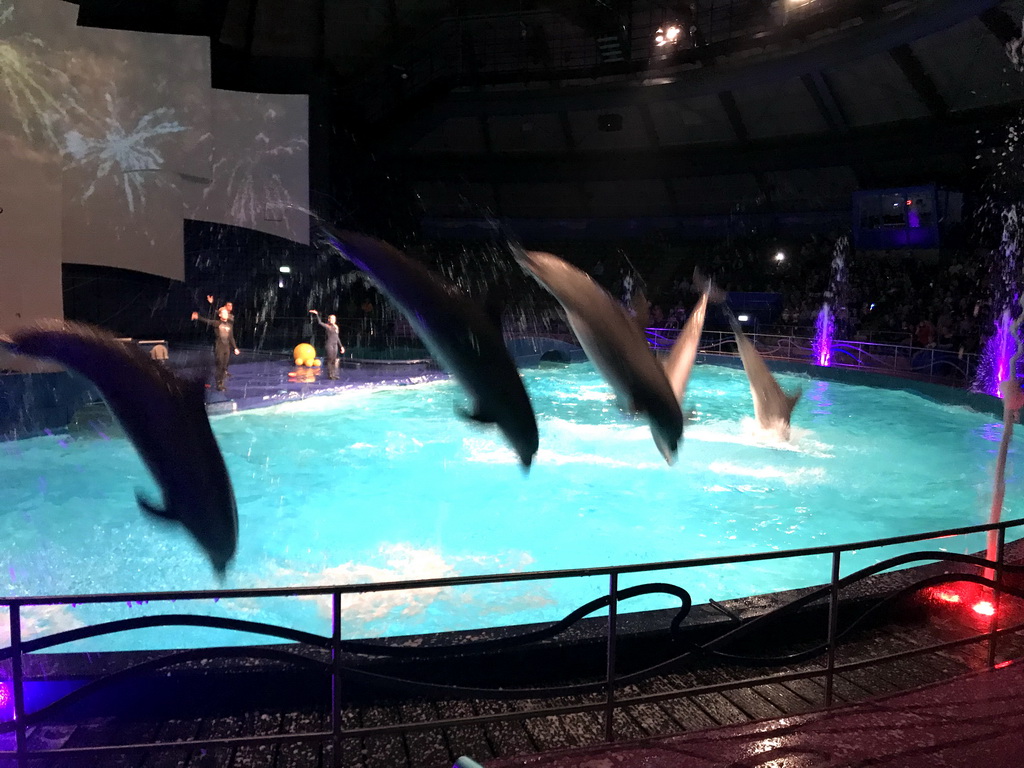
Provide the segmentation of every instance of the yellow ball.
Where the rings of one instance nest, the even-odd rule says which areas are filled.
[[[311,366],[315,367],[319,367],[322,365],[322,361],[319,359],[313,359],[310,363]]]
[[[308,365],[310,360],[314,359],[316,354],[313,346],[307,343],[300,343],[293,349],[293,358],[296,365]]]

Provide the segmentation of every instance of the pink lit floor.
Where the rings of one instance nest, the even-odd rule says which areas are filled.
[[[1024,762],[1024,660],[999,669],[971,674],[909,692],[834,710],[657,739],[486,762],[486,768],[789,768],[877,767],[894,768],[1020,768]]]

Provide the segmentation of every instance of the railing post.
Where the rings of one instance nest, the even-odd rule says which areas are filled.
[[[827,708],[832,706],[834,683],[834,674],[836,650],[836,636],[837,632],[839,603],[838,594],[838,583],[840,575],[841,552],[837,550],[833,552],[829,599],[829,620],[827,640],[827,656],[825,698],[825,704]]]
[[[331,715],[332,737],[332,768],[342,768],[341,755],[341,735],[342,731],[341,712],[341,645],[341,593],[335,589],[332,593],[332,635],[331,652],[332,708]]]
[[[606,742],[614,741],[614,725],[613,716],[615,705],[615,696],[614,687],[616,663],[617,611],[617,584],[618,576],[617,572],[612,572],[609,577],[609,591],[607,653],[606,684],[605,729],[605,738]]]
[[[20,605],[16,603],[9,605],[10,644],[12,655],[12,691],[15,726],[16,754],[18,768],[28,768],[28,754],[26,748],[26,735],[23,666],[23,661],[21,647],[21,634]]]
[[[1006,531],[1005,525],[998,528],[995,571],[994,576],[995,586],[993,590],[993,613],[990,620],[988,654],[987,664],[990,669],[994,667],[996,655],[998,638],[997,633],[999,622],[1000,601],[1002,588],[1002,579],[1005,537]]]

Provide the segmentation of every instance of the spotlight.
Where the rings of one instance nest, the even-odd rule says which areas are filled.
[[[280,266],[279,271],[283,274],[290,274],[291,270],[290,266]]]
[[[743,322],[748,322],[750,318],[749,317],[749,316],[745,314],[742,314],[737,316],[738,321]]]
[[[983,600],[976,603],[972,606],[973,611],[980,615],[987,616],[993,616],[995,613],[995,609],[994,604],[986,600]]]
[[[785,253],[779,250],[774,257],[774,261],[781,263],[785,261],[786,257]]]
[[[662,47],[666,45],[674,45],[678,43],[682,33],[682,28],[678,25],[673,23],[658,28],[655,34],[655,43],[657,47]]]

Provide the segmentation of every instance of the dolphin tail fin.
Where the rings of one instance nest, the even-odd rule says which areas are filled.
[[[176,522],[176,518],[171,515],[166,509],[160,507],[149,500],[139,492],[136,492],[136,498],[140,508],[153,517],[166,522]]]
[[[650,303],[642,289],[637,289],[630,298],[630,303],[632,311],[638,325],[642,330],[646,329],[649,323],[650,313]]]
[[[707,293],[709,303],[721,304],[725,302],[727,297],[726,292],[717,287],[714,283],[713,279],[709,278],[702,273],[699,267],[695,267],[692,281],[694,286],[702,293]]]

